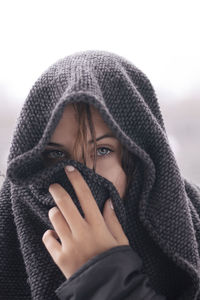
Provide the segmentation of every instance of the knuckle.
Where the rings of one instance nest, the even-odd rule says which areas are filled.
[[[58,198],[56,202],[59,204],[61,204],[65,202],[65,204],[67,200],[67,196],[66,193],[62,193]]]
[[[78,246],[75,238],[70,242],[72,243],[63,243],[63,249],[62,247],[63,253],[65,254],[66,260],[68,256],[70,258],[72,258],[73,257],[75,252],[76,252],[77,246]]]
[[[84,182],[81,184],[80,183],[80,188],[83,193],[88,193],[86,194],[91,193],[91,191],[88,185]]]
[[[66,243],[68,244],[64,246],[66,246],[65,251],[69,256],[69,257],[72,256],[72,255],[74,252],[76,248],[76,242],[74,238],[71,242],[72,243]]]
[[[89,236],[91,235],[91,233],[90,226],[84,222],[82,222],[81,227],[79,233],[79,239],[84,240]]]

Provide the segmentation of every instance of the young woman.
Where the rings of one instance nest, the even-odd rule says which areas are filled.
[[[0,299],[85,299],[89,300],[120,299],[200,299],[200,259],[199,255],[200,231],[200,188],[182,177],[169,143],[155,92],[148,78],[128,60],[116,54],[105,51],[90,50],[75,53],[59,60],[47,69],[34,84],[23,106],[13,137],[8,158],[7,173],[0,193],[1,262]]]

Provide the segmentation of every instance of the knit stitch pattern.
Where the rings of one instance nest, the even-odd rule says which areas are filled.
[[[57,299],[55,291],[66,279],[55,264],[42,243],[42,236],[47,229],[53,228],[48,218],[48,211],[55,203],[48,190],[48,186],[55,181],[61,184],[67,191],[83,216],[83,212],[72,186],[63,169],[67,163],[74,165],[80,171],[90,188],[101,212],[107,198],[111,197],[116,213],[133,250],[137,252],[143,261],[143,271],[148,277],[151,285],[154,290],[170,299],[188,300],[193,299],[200,300],[200,187],[182,177],[169,142],[159,104],[153,86],[145,74],[124,57],[107,51],[88,50],[74,53],[59,60],[44,71],[32,87],[25,101],[17,121],[10,148],[7,164],[7,172],[0,194],[0,207],[1,215],[0,222],[1,242],[0,263],[1,267],[0,282],[0,299],[23,299],[46,300]],[[67,104],[82,101],[96,107],[107,125],[115,134],[123,146],[127,148],[139,162],[135,176],[125,196],[122,200],[115,187],[111,182],[75,160],[64,160],[53,166],[45,168],[41,157],[42,153],[57,125]]]

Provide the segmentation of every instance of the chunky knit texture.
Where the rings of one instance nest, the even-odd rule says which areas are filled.
[[[58,299],[54,292],[66,279],[53,261],[42,242],[42,236],[47,229],[53,228],[48,218],[48,210],[56,204],[47,190],[51,182],[58,182],[67,190],[83,216],[82,209],[63,168],[68,162],[79,169],[88,184],[101,211],[107,198],[111,197],[118,218],[130,242],[131,247],[138,253],[143,262],[143,271],[149,278],[152,288],[170,299],[200,299],[200,188],[182,177],[169,143],[160,109],[154,89],[145,74],[126,59],[114,53],[96,50],[89,50],[72,54],[58,61],[47,69],[33,85],[20,113],[13,137],[7,163],[7,171],[0,195],[0,207],[1,215],[0,222],[1,238],[0,263],[1,267],[0,299],[43,299]],[[58,123],[64,109],[68,103],[81,101],[87,102],[98,109],[103,119],[121,142],[139,162],[136,175],[127,192],[125,198],[121,199],[114,185],[109,181],[77,161],[67,160],[45,169],[40,155],[44,149]]]

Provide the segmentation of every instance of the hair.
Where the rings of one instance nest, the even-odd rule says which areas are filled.
[[[87,154],[87,129],[86,122],[88,122],[89,127],[92,139],[93,139],[94,143],[93,167],[94,172],[96,169],[96,137],[94,125],[92,120],[91,113],[90,105],[87,103],[82,102],[78,102],[76,103],[72,103],[74,109],[77,114],[78,118],[78,125],[79,123],[78,133],[75,142],[73,150],[73,157],[77,158],[77,153],[78,145],[82,145],[82,153],[81,153],[84,164],[86,164],[85,155],[86,152]],[[125,146],[121,145],[121,156],[120,156],[122,167],[127,177],[127,185],[126,192],[128,188],[134,177],[138,163],[138,160]]]

